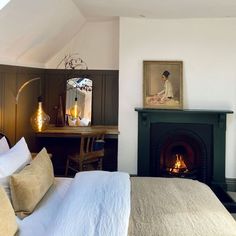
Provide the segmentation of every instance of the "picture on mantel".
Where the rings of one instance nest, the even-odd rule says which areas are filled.
[[[182,84],[183,78],[182,74],[183,68],[183,61],[143,61],[143,104],[144,108],[169,109],[183,109],[183,82]]]

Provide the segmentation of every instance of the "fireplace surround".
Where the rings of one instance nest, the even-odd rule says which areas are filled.
[[[226,190],[225,175],[225,144],[226,118],[227,114],[233,113],[232,111],[220,110],[172,110],[151,109],[137,108],[134,110],[138,112],[138,176],[160,176],[180,177],[196,179],[211,186],[219,186]],[[185,160],[180,169],[177,168],[176,160]]]

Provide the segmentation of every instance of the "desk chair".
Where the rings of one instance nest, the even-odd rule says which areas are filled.
[[[8,138],[5,134],[1,133],[0,134],[0,139],[3,137],[5,137],[7,141],[10,148],[11,148],[11,144]]]
[[[90,132],[88,133],[81,134],[80,147],[79,153],[77,153],[73,155],[68,156],[66,166],[65,172],[65,176],[69,175],[68,174],[68,169],[70,169],[76,172],[88,170],[90,169],[88,167],[92,165],[94,170],[102,170],[102,159],[104,156],[104,140],[105,132]]]

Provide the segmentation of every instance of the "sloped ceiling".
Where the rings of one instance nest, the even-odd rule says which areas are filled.
[[[73,0],[79,7],[82,13],[86,18],[109,17],[119,16],[126,17],[140,17],[165,19],[176,18],[195,18],[230,17],[236,17],[236,0]]]
[[[72,0],[42,0],[38,1],[26,0],[11,0],[9,4],[0,11],[0,64],[28,65],[40,67],[44,67],[44,64],[68,42],[80,29],[86,20]]]
[[[232,17],[236,17],[236,0],[190,0],[134,0],[11,0],[9,4],[0,11],[0,64],[24,65],[29,66],[44,67],[46,63],[71,41],[74,36],[80,32],[81,27],[85,24],[86,20],[107,19],[111,19],[122,16],[127,17],[164,18],[187,18]]]

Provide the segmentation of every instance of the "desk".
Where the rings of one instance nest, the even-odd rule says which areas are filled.
[[[35,133],[36,137],[37,146],[39,147],[39,152],[45,146],[48,152],[52,153],[52,159],[54,167],[55,174],[58,175],[64,174],[65,168],[66,158],[68,154],[71,154],[78,150],[79,144],[79,140],[82,134],[87,133],[94,131],[105,131],[106,135],[105,136],[105,155],[103,159],[103,170],[112,171],[117,171],[117,160],[118,138],[119,132],[117,126],[100,126],[78,127],[72,127],[68,126],[60,127],[55,127],[54,125],[50,125],[45,131]]]
[[[36,135],[38,137],[68,137],[72,138],[75,137],[79,137],[82,135],[80,134],[87,133],[97,131],[105,131],[106,135],[106,138],[117,138],[118,134],[119,134],[118,127],[116,126],[98,126],[78,127],[74,127],[68,126],[60,127],[56,127],[53,125],[51,125],[45,130],[41,132],[37,132]]]

